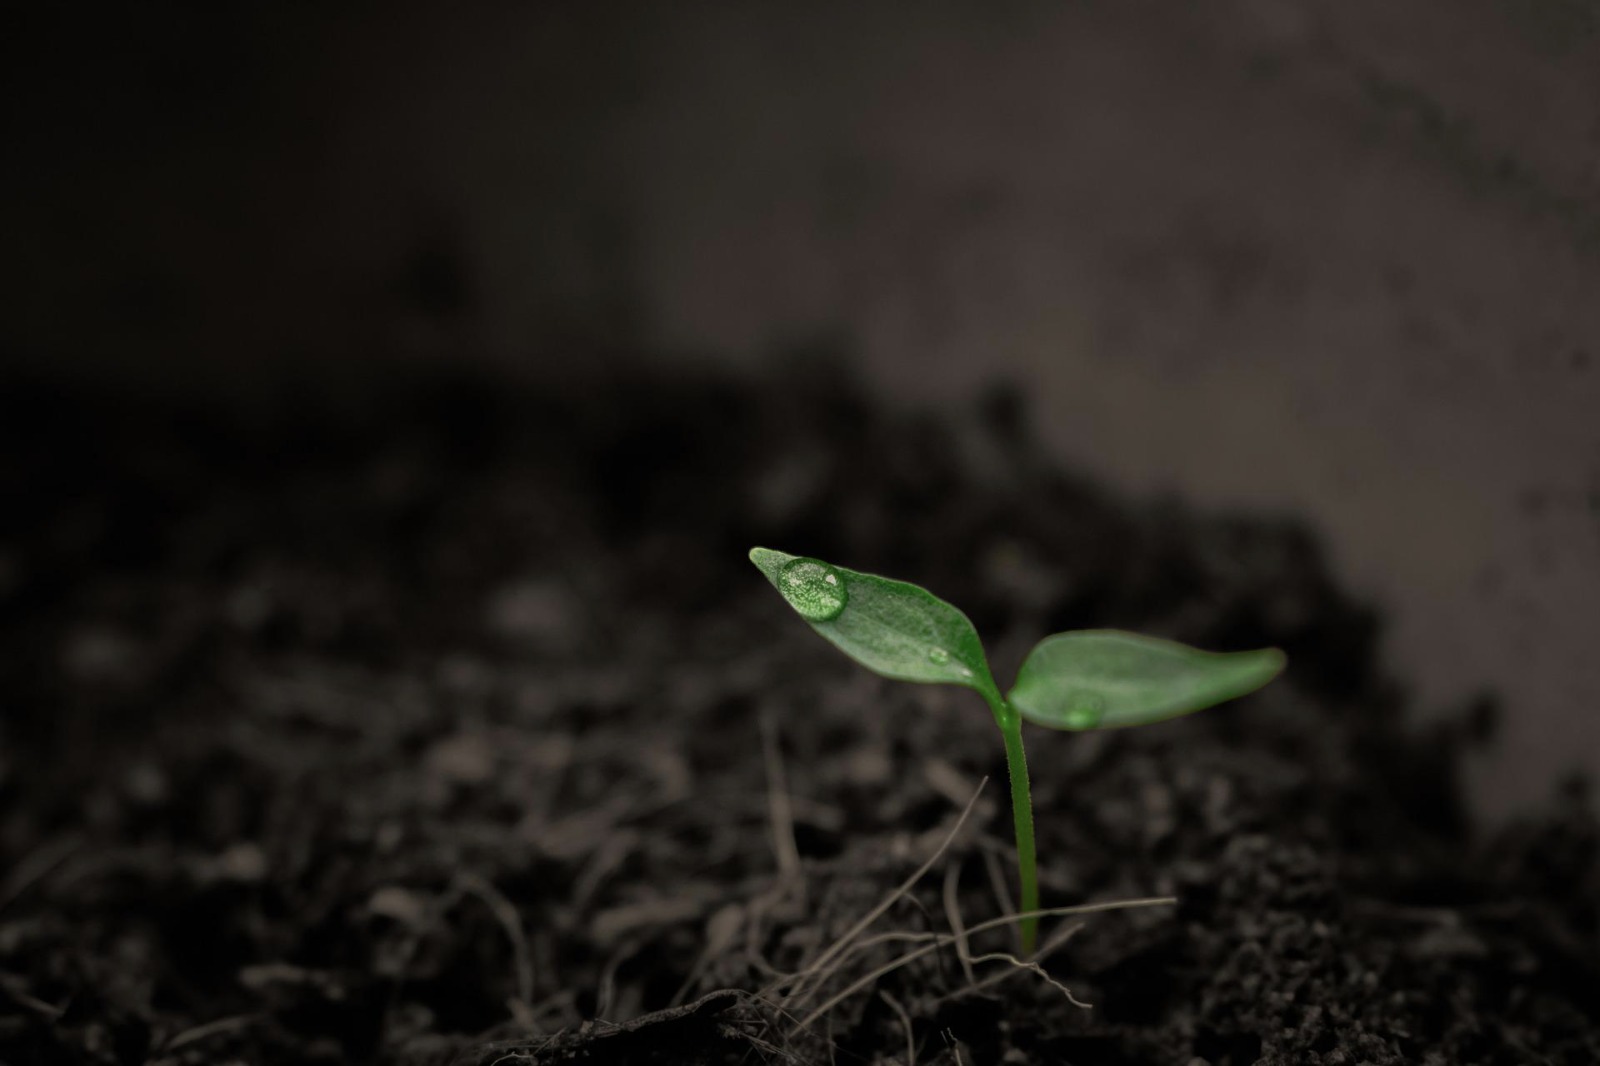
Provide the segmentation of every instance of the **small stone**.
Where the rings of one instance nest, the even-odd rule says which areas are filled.
[[[477,785],[486,782],[493,776],[495,765],[495,752],[486,738],[480,733],[464,733],[437,742],[429,751],[425,760],[429,773],[450,782],[465,785]]]
[[[427,916],[427,903],[418,893],[399,885],[387,885],[376,890],[367,902],[367,909],[373,915],[388,918],[415,930],[423,925]]]
[[[561,649],[575,629],[574,620],[578,612],[574,597],[558,584],[547,580],[524,580],[506,585],[490,596],[485,609],[485,622],[490,631],[505,639],[541,649]]]
[[[265,854],[256,843],[242,842],[229,846],[217,859],[215,865],[216,874],[221,879],[244,883],[258,882],[266,876],[268,865]]]
[[[158,766],[148,761],[141,761],[129,768],[124,779],[124,787],[129,798],[136,803],[146,807],[156,806],[164,802],[168,797],[170,789],[166,776]]]
[[[851,784],[867,787],[879,786],[888,781],[892,771],[889,756],[882,746],[874,745],[858,747],[845,757],[844,775]]]
[[[131,670],[136,658],[136,649],[132,640],[115,630],[101,627],[89,627],[79,631],[65,641],[61,650],[61,665],[67,673],[83,681],[96,682],[108,682],[123,679]]]

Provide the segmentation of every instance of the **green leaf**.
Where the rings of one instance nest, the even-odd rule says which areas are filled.
[[[859,663],[887,678],[917,682],[958,684],[998,695],[978,635],[964,613],[919,586],[842,568],[819,560],[757,547],[750,551],[750,558],[791,605],[819,633]]]
[[[1082,630],[1047,636],[1030,652],[1007,699],[1026,720],[1056,729],[1087,730],[1143,725],[1191,713],[1255,691],[1276,677],[1286,665],[1286,656],[1276,648],[1230,653],[1207,652],[1175,642],[1117,630]]]

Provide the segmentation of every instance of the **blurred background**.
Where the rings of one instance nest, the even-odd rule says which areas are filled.
[[[857,4],[486,4],[451,10],[425,4],[37,6],[0,35],[4,120],[2,383],[95,392],[125,407],[193,401],[243,419],[268,406],[357,411],[376,382],[448,368],[524,382],[558,397],[577,380],[649,360],[662,372],[791,373],[815,350],[848,353],[814,372],[852,375],[888,407],[968,411],[995,381],[1014,384],[1056,459],[1131,496],[1302,517],[1316,526],[1348,588],[1383,605],[1387,663],[1427,712],[1449,713],[1492,691],[1505,712],[1496,747],[1475,756],[1470,783],[1479,808],[1500,815],[1545,798],[1562,775],[1600,766],[1600,279],[1600,7],[1590,0],[1463,0],[1399,6],[1376,0],[1221,0],[1203,5],[936,1],[909,9]]]

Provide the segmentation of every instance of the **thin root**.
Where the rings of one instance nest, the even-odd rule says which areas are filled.
[[[970,950],[964,925],[959,909],[956,892],[959,879],[960,867],[954,863],[947,867],[943,887],[943,904],[947,920],[956,939],[956,947],[960,964],[968,987],[975,986],[976,980],[970,956]]]
[[[805,974],[824,973],[835,959],[847,949],[853,940],[913,887],[939,860],[969,818],[987,782],[986,776],[980,783],[956,822],[929,858],[877,905],[831,945],[817,960],[802,972],[800,985],[796,987],[787,1001],[790,1005],[797,1006],[815,992],[815,987],[805,988]]]
[[[916,1060],[916,1051],[912,1023],[908,1013],[895,997],[885,990],[879,990],[879,997],[893,1010],[900,1022],[904,1031],[906,1042],[907,1056],[906,1060],[907,1066],[915,1066]]]
[[[797,1028],[808,1029],[816,1021],[844,1001],[885,975],[954,942],[956,938],[954,934],[936,936],[932,941],[881,966],[854,982],[813,1010],[802,1019]],[[968,935],[1016,923],[1026,919],[1052,916],[1077,915],[1176,903],[1175,897],[1155,897],[1123,901],[1113,901],[1069,907],[1051,908],[1000,917],[972,926]],[[1004,957],[1024,967],[1028,964],[1009,956]]]

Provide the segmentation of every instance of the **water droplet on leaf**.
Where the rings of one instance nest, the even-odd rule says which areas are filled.
[[[778,586],[781,593],[790,605],[807,620],[814,622],[831,621],[843,611],[849,598],[842,578],[834,568],[817,560],[807,559],[795,559],[784,566],[778,576]]]
[[[937,647],[929,649],[928,656],[929,660],[934,663],[942,666],[950,661],[950,654],[947,650]]]

